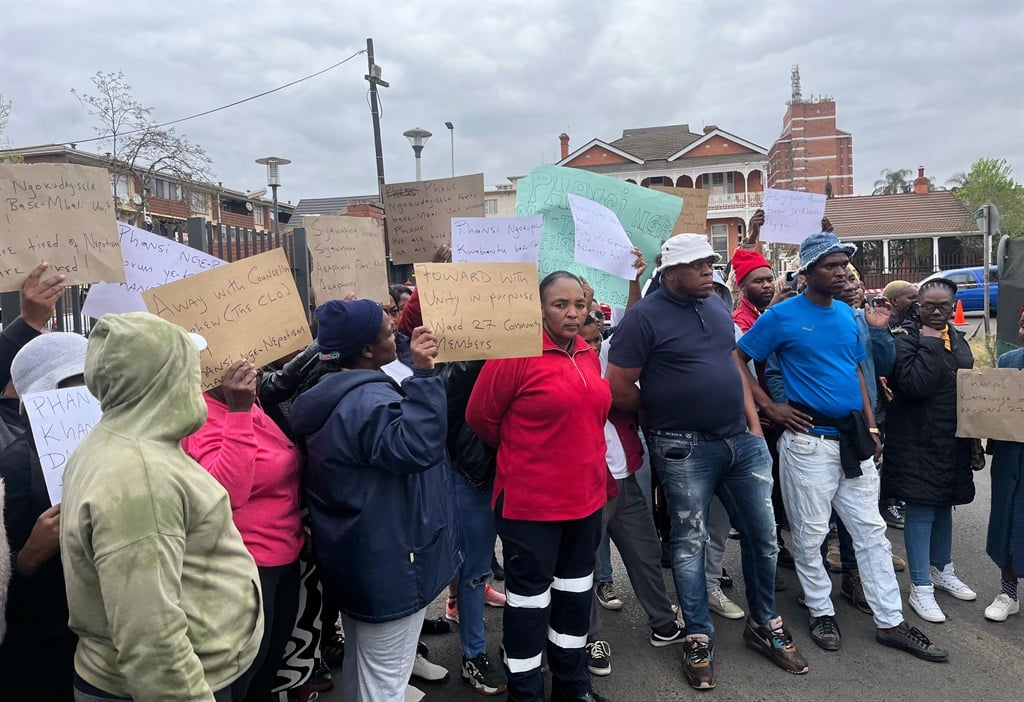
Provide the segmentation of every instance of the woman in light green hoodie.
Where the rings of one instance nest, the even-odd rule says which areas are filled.
[[[73,453],[64,474],[61,531],[61,555],[66,579],[71,628],[80,638],[75,658],[75,699],[81,702],[121,698],[144,702],[241,700],[247,683],[245,675],[257,652],[263,629],[261,597],[256,567],[233,523],[228,495],[212,476],[183,452],[178,442],[201,427],[207,414],[201,392],[198,350],[182,329],[145,312],[104,316],[93,329],[88,344],[85,369],[86,386],[101,403],[103,417]]]

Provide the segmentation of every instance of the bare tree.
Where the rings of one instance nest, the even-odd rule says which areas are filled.
[[[99,123],[94,130],[103,138],[99,143],[108,148],[109,170],[114,181],[124,174],[137,182],[145,193],[151,190],[154,177],[161,174],[181,184],[184,203],[192,211],[192,193],[208,191],[213,185],[212,161],[203,148],[171,128],[159,127],[153,118],[154,108],[143,106],[134,96],[121,70],[116,73],[97,72],[91,79],[96,94],[82,93],[72,88],[73,93]],[[126,203],[117,201],[118,215],[138,218],[141,213],[127,207]]]

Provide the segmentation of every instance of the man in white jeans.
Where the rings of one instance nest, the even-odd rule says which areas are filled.
[[[773,352],[777,355],[788,402],[776,405],[750,376],[756,402],[768,417],[786,429],[778,442],[782,493],[792,529],[794,561],[811,616],[810,637],[823,649],[833,651],[840,649],[840,633],[831,599],[831,582],[820,554],[832,509],[843,520],[853,540],[865,596],[874,614],[877,641],[930,661],[944,661],[949,654],[932,643],[924,634],[904,621],[900,594],[891,559],[891,546],[885,536],[886,526],[878,511],[879,479],[874,461],[882,451],[865,380],[857,365],[866,356],[851,307],[833,302],[842,292],[847,276],[847,263],[857,247],[842,243],[829,231],[809,236],[800,246],[801,272],[807,279],[803,294],[767,309],[738,343],[741,359],[763,361]],[[872,442],[860,439],[869,431]]]

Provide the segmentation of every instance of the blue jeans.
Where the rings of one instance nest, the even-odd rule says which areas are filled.
[[[733,526],[741,532],[741,560],[751,622],[762,626],[775,617],[774,591],[777,545],[771,498],[773,484],[769,451],[763,438],[747,432],[724,439],[706,439],[696,432],[652,432],[647,436],[652,465],[663,485],[672,521],[671,534],[673,576],[688,634],[711,634],[714,629],[709,613],[705,577],[705,550],[708,539],[707,524],[709,506],[714,495],[719,496]]]
[[[488,485],[483,493],[473,487],[455,470],[454,476],[456,504],[462,529],[461,547],[464,555],[464,561],[459,573],[457,592],[459,611],[459,635],[464,654],[470,659],[486,650],[483,621],[485,588],[491,574],[491,563],[496,535],[495,518],[491,506],[492,485]]]
[[[941,570],[951,562],[952,534],[952,507],[914,504],[908,502],[906,506],[904,530],[904,538],[911,581],[915,586],[932,585],[929,569],[929,564]]]

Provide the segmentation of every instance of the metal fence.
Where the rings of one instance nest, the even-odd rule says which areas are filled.
[[[228,262],[237,260],[282,247],[289,262],[304,309],[310,314],[310,259],[307,248],[305,228],[279,234],[223,225],[215,225],[202,218],[190,218],[185,222],[159,222],[154,225],[154,233],[199,250]],[[95,320],[82,314],[82,306],[88,291],[88,286],[68,286],[56,306],[52,326],[54,330],[71,332],[88,335]],[[20,293],[15,292],[0,294],[0,323],[6,327],[20,314]]]

